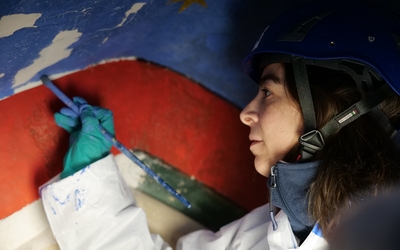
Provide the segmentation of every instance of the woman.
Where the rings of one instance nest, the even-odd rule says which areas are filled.
[[[291,150],[282,151],[282,158],[292,162],[297,158],[298,162],[318,162],[315,174],[306,176],[302,175],[296,177],[298,183],[303,180],[300,186],[303,190],[310,185],[307,195],[308,209],[299,208],[298,202],[287,195],[277,195],[273,191],[280,188],[269,188],[272,192],[272,201],[287,213],[293,229],[300,239],[317,220],[324,234],[328,235],[342,213],[354,204],[398,184],[400,176],[400,161],[398,155],[399,150],[392,141],[400,124],[400,103],[399,99],[400,85],[396,80],[400,75],[394,65],[399,65],[400,60],[398,35],[400,31],[399,19],[390,13],[380,12],[359,4],[346,3],[346,6],[322,3],[314,6],[304,6],[286,13],[274,21],[264,32],[253,51],[245,60],[244,65],[247,72],[252,78],[260,83],[260,90],[269,94],[263,102],[271,102],[275,95],[262,85],[264,75],[269,66],[262,71],[265,66],[271,63],[284,63],[286,68],[286,78],[288,94],[302,113],[304,118],[304,130],[298,137],[300,143],[294,142]],[[251,102],[241,114],[242,121],[253,129]],[[264,173],[268,174],[276,159],[269,162],[265,161]],[[278,170],[276,166],[269,180],[282,178],[283,173],[276,177]],[[284,179],[282,186],[291,185],[291,180]],[[305,193],[300,192],[294,196],[306,198]],[[292,209],[290,203],[295,204]]]
[[[203,230],[186,235],[179,240],[177,249],[327,249],[328,245],[326,240],[344,212],[351,208],[353,204],[360,203],[397,184],[400,177],[400,167],[399,150],[393,142],[400,116],[399,103],[400,84],[394,80],[400,79],[400,47],[400,21],[363,6],[348,3],[342,6],[331,4],[315,4],[299,7],[280,16],[265,30],[253,50],[244,60],[244,67],[248,75],[259,84],[259,92],[240,115],[242,122],[250,127],[251,150],[255,157],[254,165],[258,172],[268,177],[271,203],[254,210],[244,217],[225,226],[217,233]],[[113,133],[111,112],[87,105],[82,99],[75,99],[82,111],[78,116],[65,109],[55,116],[57,124],[74,134],[75,141],[66,156],[61,181],[44,186],[41,191],[44,206],[54,234],[62,249],[166,249],[162,239],[150,235],[143,211],[134,205],[134,200],[118,171],[109,152],[111,146],[96,129],[98,123]],[[67,198],[60,202],[60,196]],[[93,227],[94,223],[103,227]]]

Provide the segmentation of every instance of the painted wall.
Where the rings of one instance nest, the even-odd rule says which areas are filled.
[[[284,5],[278,1],[255,1],[251,4],[239,0],[211,1],[199,0],[169,1],[165,0],[151,1],[134,1],[130,0],[114,1],[99,0],[93,1],[81,0],[49,2],[41,0],[3,2],[0,9],[0,47],[2,53],[0,75],[0,100],[40,84],[39,78],[41,74],[54,75],[80,70],[101,61],[124,57],[137,57],[162,65],[187,76],[236,105],[243,106],[254,93],[254,87],[241,71],[241,61],[244,55],[250,51],[255,41],[264,27],[267,20],[272,18],[272,14],[254,16],[255,10],[260,9],[271,10]]]
[[[108,107],[114,111],[118,138],[130,147],[144,150],[164,160],[190,176],[194,176],[207,185],[244,208],[250,209],[266,201],[263,182],[261,189],[244,190],[231,183],[237,183],[245,176],[249,184],[253,178],[252,157],[248,149],[247,130],[238,120],[239,111],[253,96],[257,88],[242,72],[241,61],[244,55],[249,52],[267,22],[273,18],[280,10],[287,7],[287,3],[280,1],[227,1],[184,0],[164,1],[80,1],[76,0],[51,2],[36,0],[32,1],[1,1],[0,6],[0,102],[2,113],[1,133],[6,136],[0,143],[1,148],[2,190],[7,190],[1,201],[0,218],[4,218],[38,198],[37,187],[62,170],[62,158],[67,148],[67,135],[53,123],[52,116],[63,105],[40,84],[39,77],[43,74],[48,75],[63,87],[67,94],[84,96],[90,103]],[[160,66],[147,66],[146,61]],[[127,62],[115,63],[122,60],[132,60]]]
[[[249,150],[248,128],[239,122],[239,109],[184,77],[165,68],[139,61],[122,61],[100,65],[74,73],[54,81],[68,96],[81,96],[94,105],[105,107],[113,111],[117,137],[127,148],[143,150],[155,156],[211,187],[246,209],[250,209],[266,201],[266,189],[263,181],[257,185],[253,184],[253,158]],[[0,217],[4,217],[26,204],[38,198],[37,188],[62,170],[62,159],[68,147],[68,134],[54,123],[53,114],[64,106],[48,89],[42,85],[38,87],[13,96],[0,102],[4,124],[0,123],[0,133],[7,136],[1,141],[0,164],[3,170],[0,179],[0,183],[7,183],[14,188],[2,184],[4,192],[2,198],[3,204]],[[236,183],[248,183],[246,190]],[[113,148],[113,153],[118,154],[117,150]]]
[[[249,210],[267,201],[265,178],[256,175],[255,183],[252,157],[249,151],[248,129],[240,123],[238,116],[241,108],[255,95],[257,87],[241,70],[241,60],[249,52],[265,26],[282,11],[304,0],[254,0],[250,1],[232,0],[150,0],[90,1],[86,0],[54,1],[33,0],[27,1],[0,1],[0,133],[3,137],[0,141],[0,219],[5,218],[38,199],[37,188],[61,171],[63,157],[67,149],[68,134],[54,124],[52,115],[64,105],[38,81],[42,74],[49,75],[61,89],[71,97],[77,95],[84,97],[92,104],[106,107],[114,111],[117,137],[129,148],[142,150],[161,159],[187,176],[191,176],[240,208]]]
[[[170,167],[158,172],[171,185],[182,193],[192,204],[193,208],[184,210],[179,202],[167,202],[172,198],[165,195],[159,185],[146,181],[146,175],[136,188],[160,200],[200,223],[214,230],[267,201],[267,190],[264,178],[258,175],[254,176],[253,158],[249,150],[248,130],[239,120],[239,109],[207,90],[183,76],[165,68],[144,61],[126,60],[99,65],[65,76],[54,81],[57,86],[70,97],[79,95],[94,105],[105,107],[113,111],[117,138],[129,148],[143,151],[159,159]],[[46,233],[39,235],[33,234],[39,230],[22,230],[19,239],[34,237],[34,243],[38,240],[53,244],[42,214],[35,212],[41,208],[37,201],[39,187],[56,175],[62,170],[62,159],[68,148],[68,133],[54,123],[53,114],[64,106],[47,88],[42,85],[12,96],[0,102],[3,122],[0,126],[0,134],[6,135],[0,142],[0,164],[2,172],[0,179],[1,202],[0,217],[6,219],[0,222],[0,247],[3,241],[15,240],[17,236],[9,237],[10,232],[19,232],[18,226],[26,229],[26,219],[35,218],[36,225],[28,224],[34,228],[40,227]],[[189,231],[176,229],[176,225],[165,225],[160,221],[152,222],[156,225],[164,225],[165,233],[175,229],[181,234]],[[18,211],[35,201],[35,208],[25,208],[30,213]],[[165,210],[161,211],[153,210],[148,214],[166,214]],[[140,169],[136,166],[130,166],[127,173]],[[14,231],[6,230],[1,232],[1,228],[10,228],[10,224]],[[129,183],[134,183],[138,179],[128,178]],[[18,242],[13,241],[7,246],[15,246]],[[116,155],[119,153],[114,147],[112,153]],[[181,174],[173,173],[174,169]],[[15,221],[22,223],[15,225]]]

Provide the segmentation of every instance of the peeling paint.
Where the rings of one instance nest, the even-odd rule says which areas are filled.
[[[122,22],[115,27],[121,27],[126,21],[129,15],[134,14],[135,14],[146,4],[144,3],[135,3],[131,8],[131,9],[126,12],[125,15],[124,19],[121,21]]]
[[[16,32],[17,31],[24,28],[37,28],[34,25],[37,20],[38,19],[43,15],[39,13],[33,13],[31,14],[17,14],[9,15],[1,17],[0,22],[0,38],[10,36]]]
[[[25,68],[19,70],[14,79],[13,88],[22,85],[28,81],[40,71],[70,56],[72,49],[68,47],[76,42],[82,34],[76,30],[70,30],[68,31],[62,31],[56,35],[51,44],[47,47],[41,50],[39,54],[39,58],[35,59],[32,64]]]
[[[114,58],[103,60],[97,63],[91,65],[92,67],[98,65],[104,64],[112,62],[125,61],[123,60],[133,61],[137,60],[137,58],[133,56],[129,57],[124,57]]]
[[[168,4],[164,1],[147,1],[143,0],[133,1],[124,0],[120,1],[61,1],[55,5],[48,1],[17,1],[2,8],[3,15],[0,15],[2,26],[8,29],[12,27],[10,32],[0,27],[1,36],[9,36],[0,39],[2,43],[1,72],[5,73],[0,82],[0,100],[21,91],[15,91],[15,87],[29,84],[39,79],[37,74],[26,82],[15,81],[17,71],[28,66],[39,57],[38,53],[47,46],[58,32],[77,29],[82,35],[79,42],[73,45],[74,52],[61,62],[48,68],[47,75],[51,74],[85,68],[100,61],[119,56],[126,57],[134,56],[163,66],[186,76],[237,106],[244,107],[257,91],[256,86],[249,84],[250,80],[242,71],[240,67],[243,52],[253,45],[252,39],[247,42],[236,35],[245,33],[245,37],[258,37],[258,30],[264,28],[264,19],[270,20],[270,16],[263,13],[257,16],[260,20],[254,29],[246,29],[242,17],[259,9],[274,11],[272,4],[264,4],[262,9],[257,5],[246,4],[242,1],[216,1],[206,8],[195,4],[183,13],[178,14],[179,4]],[[210,42],[221,42],[230,44],[217,53],[202,43],[209,34],[228,34],[220,38],[229,38],[229,41],[213,40]],[[31,19],[18,28],[16,22],[22,20],[17,14]],[[237,15],[229,15],[228,9],[233,10]],[[9,17],[13,18],[12,22],[4,23]],[[231,53],[226,53],[226,48],[231,48]],[[214,44],[214,49],[220,45]],[[19,30],[9,37],[15,30]]]
[[[14,94],[16,94],[35,87],[39,86],[43,84],[42,81],[35,81],[16,88],[14,88]],[[62,77],[76,72],[80,70],[81,69],[76,69],[78,70],[68,71],[61,73],[57,74],[49,75],[49,78],[53,80],[53,79],[57,79]],[[6,96],[4,99],[7,98]]]
[[[14,94],[19,93],[24,91],[38,86],[42,84],[42,82],[40,81],[35,81],[17,88],[14,89]]]

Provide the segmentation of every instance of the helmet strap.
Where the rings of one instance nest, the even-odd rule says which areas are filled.
[[[383,127],[387,127],[386,131],[391,135],[394,129],[391,125],[388,127],[389,122],[386,116],[376,107],[388,97],[394,93],[390,86],[387,84],[385,84],[376,90],[368,94],[365,98],[354,104],[350,107],[336,116],[323,126],[320,130],[324,138],[326,138],[337,131],[341,128],[345,126],[372,110],[375,110],[371,113],[377,121],[381,123]],[[383,121],[383,117],[386,119]]]
[[[291,56],[291,62],[293,66],[293,71],[295,79],[300,105],[302,111],[304,123],[304,129],[305,133],[298,139],[301,145],[301,162],[312,158],[316,153],[324,148],[325,144],[324,140],[342,128],[368,112],[385,128],[389,135],[394,134],[395,130],[391,125],[386,116],[377,106],[389,96],[394,93],[390,86],[384,83],[381,87],[374,91],[369,93],[367,96],[344,111],[337,115],[328,122],[319,130],[316,129],[316,120],[314,106],[307,74],[306,63],[306,59],[298,56]]]
[[[389,96],[394,93],[390,86],[384,83],[380,88],[369,94],[364,98],[336,116],[328,122],[319,130],[315,129],[304,134],[300,138],[302,161],[307,160],[313,157],[315,153],[324,148],[325,144],[324,139],[338,131],[343,127],[354,121],[363,115],[367,113],[371,114],[382,126],[391,137],[397,133],[395,129],[390,123],[386,116],[377,106]]]
[[[291,56],[291,62],[293,67],[293,71],[297,90],[301,109],[302,111],[304,123],[304,128],[305,134],[300,137],[301,149],[301,159],[303,160],[311,158],[318,149],[319,148],[324,145],[323,140],[319,133],[311,133],[315,131],[316,125],[315,111],[308,79],[305,58],[300,57],[296,56]],[[320,140],[319,139],[322,139],[322,145]],[[313,140],[317,139],[316,141]]]

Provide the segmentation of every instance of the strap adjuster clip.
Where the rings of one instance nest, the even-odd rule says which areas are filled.
[[[302,145],[302,160],[305,160],[315,155],[316,152],[321,150],[324,148],[325,144],[324,139],[320,131],[316,130],[312,130],[302,135],[299,140],[301,145]]]

